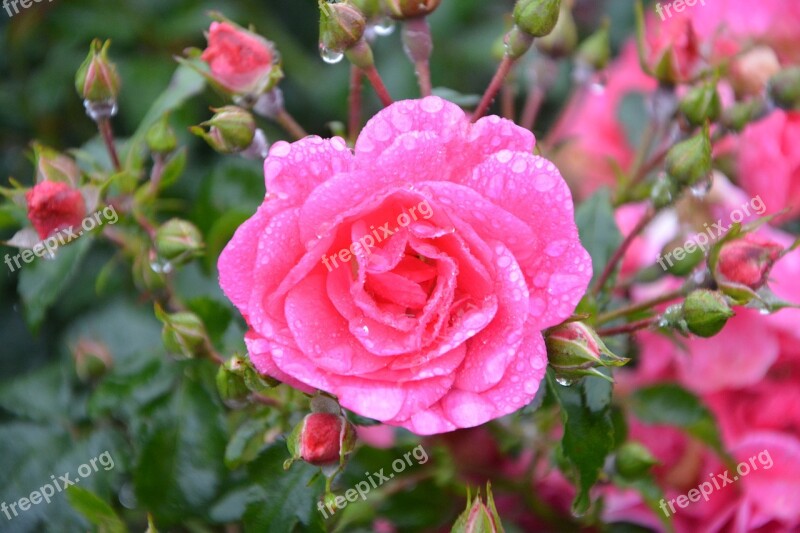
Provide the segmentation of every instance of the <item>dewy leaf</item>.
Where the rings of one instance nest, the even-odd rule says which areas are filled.
[[[603,385],[595,383],[600,378],[586,378],[571,386],[566,387],[556,383],[553,372],[549,369],[547,375],[548,385],[556,398],[560,406],[564,425],[564,433],[561,445],[563,454],[573,469],[577,482],[577,494],[572,506],[573,513],[580,515],[586,513],[590,505],[589,491],[597,480],[606,458],[614,446],[614,430],[610,413],[611,384]]]
[[[126,533],[128,529],[110,505],[89,490],[74,485],[67,488],[67,497],[72,507],[78,511],[88,519],[93,525],[97,526],[97,531],[101,533]]]
[[[593,282],[603,269],[621,242],[623,238],[617,226],[611,201],[610,191],[604,188],[597,192],[577,209],[575,217],[579,232],[581,242],[592,258],[593,270]]]
[[[258,459],[248,465],[248,476],[258,484],[251,493],[244,519],[244,533],[260,533],[264,531],[294,531],[297,524],[303,524],[302,531],[324,531],[322,524],[322,515],[317,509],[316,504],[322,492],[321,478],[310,486],[309,482],[319,469],[298,461],[288,470],[284,471],[283,463],[289,455],[284,442],[278,442],[269,447]]]
[[[640,389],[631,396],[631,406],[636,417],[648,424],[655,424],[675,426],[684,430],[712,447],[724,458],[728,457],[723,447],[718,426],[712,413],[704,406],[699,398],[687,390],[675,384],[660,384]]]
[[[54,304],[63,290],[77,271],[83,258],[90,247],[93,239],[89,236],[85,236],[70,244],[59,248],[56,252],[55,258],[51,260],[37,258],[30,264],[23,265],[20,274],[18,291],[25,306],[25,318],[32,330],[37,330],[44,318],[48,308]]]

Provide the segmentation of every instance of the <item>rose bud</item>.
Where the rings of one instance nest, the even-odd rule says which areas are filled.
[[[79,69],[76,75],[76,90],[83,99],[89,102],[102,102],[115,101],[119,92],[121,83],[116,67],[108,58],[108,49],[111,41],[102,42],[96,38],[91,44],[89,54]]]
[[[333,4],[320,0],[320,49],[336,53],[342,53],[360,42],[366,30],[366,18],[362,12],[348,2],[341,2]]]
[[[630,441],[623,444],[616,453],[615,462],[615,469],[624,479],[633,480],[639,478],[648,472],[658,462],[646,447],[637,442]]]
[[[211,25],[207,36],[208,45],[200,57],[209,65],[212,80],[229,92],[241,95],[255,95],[270,91],[283,76],[278,55],[272,43],[259,35],[226,21],[219,22],[215,21]]]
[[[518,0],[513,13],[514,22],[521,31],[533,37],[543,37],[552,32],[556,25],[560,14],[561,0]]]
[[[353,425],[340,415],[324,412],[316,412],[307,415],[293,430],[287,442],[293,460],[301,459],[310,464],[317,466],[327,466],[339,464],[342,457],[350,453],[354,448],[356,440],[356,431]]]
[[[389,11],[390,16],[396,19],[400,20],[427,16],[437,9],[442,0],[386,0],[386,4]]]
[[[603,25],[593,34],[586,39],[579,47],[575,58],[581,63],[590,67],[596,71],[600,71],[606,67],[611,56],[610,30],[608,21],[604,21]]]
[[[250,393],[250,391],[241,375],[230,368],[231,361],[229,361],[219,367],[216,377],[216,383],[219,394],[224,403],[230,407],[234,408],[242,405]]]
[[[78,185],[82,174],[80,169],[72,158],[35,142],[33,146],[36,165],[36,183],[47,181],[56,182],[64,182],[74,187]]]
[[[159,227],[156,233],[155,242],[156,251],[160,257],[174,263],[179,263],[201,255],[204,247],[201,234],[197,227],[185,220],[174,218]]]
[[[723,244],[713,265],[714,276],[721,290],[726,294],[737,299],[759,289],[765,285],[770,271],[783,252],[783,248],[778,244],[748,233],[744,238],[728,242]]]
[[[764,111],[765,103],[756,99],[737,103],[724,109],[721,118],[721,122],[724,127],[733,132],[741,132],[747,125],[760,117]]]
[[[560,7],[561,11],[556,25],[550,34],[536,41],[536,46],[539,51],[553,58],[561,58],[570,55],[577,45],[578,41],[578,30],[569,3],[565,3]]]
[[[52,234],[61,230],[80,227],[82,221],[86,214],[86,206],[85,201],[80,191],[63,182],[44,181],[37,184],[25,195],[28,211],[28,217],[41,239],[45,239]]]
[[[181,355],[186,358],[192,358],[196,356],[205,354],[208,340],[205,325],[198,315],[190,312],[181,312],[167,315],[160,307],[156,307],[156,315],[164,325],[162,331],[162,339],[165,346],[170,353]]]
[[[702,289],[694,291],[688,295],[683,305],[683,318],[689,331],[698,336],[706,338],[714,336],[721,331],[727,322],[734,314],[723,295],[717,292]]]
[[[757,46],[735,59],[730,68],[730,79],[738,94],[757,96],[761,95],[771,77],[779,72],[781,68],[779,60],[775,52],[769,46]]]
[[[713,122],[720,116],[722,107],[720,98],[716,87],[716,83],[708,83],[692,88],[683,99],[680,104],[680,110],[692,126],[699,126],[703,124],[708,120]]]
[[[234,356],[227,362],[226,366],[230,371],[238,375],[243,379],[244,383],[251,392],[262,393],[277,386],[281,382],[269,376],[263,376],[257,372],[249,360],[238,356]]]
[[[451,530],[452,533],[500,533],[505,532],[494,502],[491,487],[487,484],[487,502],[484,503],[479,493],[471,503],[468,498],[466,509],[456,521]]]
[[[95,380],[103,376],[113,365],[113,358],[107,346],[103,343],[87,339],[80,339],[75,347],[72,351],[76,372],[83,382],[87,382]]]
[[[546,338],[546,343],[549,363],[560,377],[568,379],[574,379],[590,375],[609,380],[608,376],[598,371],[596,367],[617,367],[625,364],[630,360],[617,356],[610,351],[596,333],[585,324],[578,322],[570,322],[552,329]]]
[[[203,138],[215,151],[225,154],[236,153],[247,149],[252,143],[255,137],[256,125],[254,118],[248,111],[236,106],[227,106],[217,109],[213,109],[216,113],[212,119],[203,123],[199,126],[190,127],[191,132]],[[201,126],[209,127],[207,132]]]
[[[147,132],[145,139],[150,150],[155,153],[162,154],[168,154],[175,150],[178,140],[174,130],[169,123],[169,114],[164,114],[161,119],[152,125]]]
[[[769,83],[769,92],[770,96],[777,106],[786,110],[800,110],[800,67],[790,67],[772,77]]]
[[[704,131],[672,147],[667,154],[665,164],[667,175],[681,186],[690,186],[708,177],[712,170],[712,163],[711,144],[708,127]]]

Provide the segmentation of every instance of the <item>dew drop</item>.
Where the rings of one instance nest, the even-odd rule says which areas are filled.
[[[576,381],[576,380],[558,376],[560,377],[555,378],[556,382],[560,385],[567,387],[572,386]]]
[[[388,17],[380,19],[373,25],[373,30],[377,36],[386,36],[391,35],[394,31],[396,26],[395,21]]]
[[[691,194],[696,198],[705,198],[713,187],[713,174],[708,174],[707,176],[701,179],[690,187]]]
[[[336,64],[342,61],[344,57],[344,53],[336,51],[329,49],[322,45],[320,45],[320,55],[323,60],[324,61],[329,64]]]

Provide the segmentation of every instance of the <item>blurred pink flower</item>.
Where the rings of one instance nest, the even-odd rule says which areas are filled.
[[[215,81],[232,92],[245,94],[259,91],[269,84],[276,58],[276,54],[270,42],[258,35],[227,22],[212,22],[208,35],[208,45],[202,54],[202,60],[209,64],[211,75]]]
[[[342,139],[307,138],[293,144],[275,143],[264,165],[268,195],[256,214],[241,226],[219,259],[220,283],[226,294],[242,312],[250,327],[246,340],[251,358],[260,371],[305,390],[316,388],[337,395],[341,404],[359,414],[426,435],[478,425],[529,404],[541,384],[547,362],[541,331],[566,319],[582,296],[592,274],[589,256],[579,243],[570,192],[553,163],[533,155],[534,135],[494,115],[472,124],[460,108],[437,97],[395,103],[375,116],[361,132],[353,155]]]
[[[25,196],[27,203],[28,217],[40,238],[44,239],[58,231],[74,227],[79,227],[86,214],[86,206],[85,201],[80,191],[63,182],[44,181],[35,185]]]

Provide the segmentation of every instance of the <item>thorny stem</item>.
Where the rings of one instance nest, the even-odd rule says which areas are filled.
[[[499,91],[502,87],[505,79],[507,77],[515,63],[514,59],[506,55],[501,62],[480,103],[476,109],[472,117],[472,121],[475,122],[483,116],[484,116]]]

